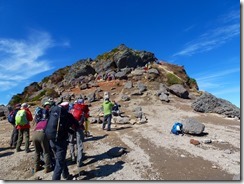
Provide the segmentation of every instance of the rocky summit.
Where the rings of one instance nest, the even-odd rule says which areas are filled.
[[[127,91],[127,96],[123,95],[123,100],[128,100],[130,95],[141,95],[146,92],[152,92],[163,102],[170,103],[169,95],[174,95],[180,98],[188,99],[192,98],[197,100],[192,104],[192,108],[197,112],[216,113],[224,115],[228,117],[236,117],[240,119],[240,109],[229,102],[224,100],[218,99],[211,94],[199,91],[197,83],[195,79],[189,77],[183,66],[174,65],[157,59],[153,53],[146,51],[140,51],[129,48],[126,45],[122,44],[108,52],[99,55],[94,59],[89,58],[80,60],[70,66],[67,66],[56,71],[51,75],[46,77],[40,82],[35,82],[24,88],[24,90],[21,94],[17,94],[13,96],[8,105],[13,105],[17,103],[26,102],[35,105],[49,97],[55,98],[59,98],[63,97],[66,100],[73,100],[83,95],[87,98],[90,103],[94,101],[102,98],[103,94],[101,87],[106,82],[117,82],[117,85],[123,85],[124,89],[121,93]],[[111,92],[113,90],[109,89],[107,90]]]

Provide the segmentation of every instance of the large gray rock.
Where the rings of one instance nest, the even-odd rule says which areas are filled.
[[[191,134],[198,135],[202,134],[205,128],[205,125],[195,120],[196,119],[188,118],[190,119],[186,119],[182,122],[183,126],[183,132],[186,134]]]
[[[169,102],[170,101],[168,95],[164,93],[161,93],[159,97],[160,100],[162,101]]]
[[[132,76],[140,76],[144,74],[145,72],[145,70],[141,69],[136,69],[131,72]]]
[[[121,72],[117,72],[115,75],[115,78],[118,79],[127,79],[127,75],[126,72],[122,71]]]
[[[147,86],[140,82],[138,82],[137,85],[139,92],[141,93],[147,90]]]
[[[0,105],[0,117],[6,117],[9,113],[8,107],[3,105]]]
[[[150,74],[154,74],[159,75],[159,73],[157,69],[153,68],[151,69],[149,69],[148,72]]]
[[[181,98],[185,99],[189,99],[189,92],[182,86],[184,85],[179,84],[175,84],[169,87],[170,94],[171,93]]]
[[[131,98],[127,95],[122,95],[121,98],[122,101],[129,101],[130,99]]]
[[[211,94],[207,92],[204,92],[201,96],[194,101],[191,106],[192,106],[193,109],[198,112],[209,113],[215,113],[223,115],[227,117],[234,118],[236,117],[240,119],[240,109],[226,100],[219,98],[218,98]]]
[[[133,85],[132,81],[129,81],[125,83],[124,88],[126,89],[130,89],[134,86]]]

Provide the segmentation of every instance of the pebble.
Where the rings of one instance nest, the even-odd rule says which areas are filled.
[[[205,139],[203,142],[206,144],[208,144],[212,143],[212,140],[210,139]]]
[[[213,165],[212,168],[213,169],[217,169],[217,166]]]
[[[183,158],[187,157],[186,156],[182,154],[180,156]]]
[[[224,151],[224,153],[229,154],[231,154],[231,150],[228,149]]]

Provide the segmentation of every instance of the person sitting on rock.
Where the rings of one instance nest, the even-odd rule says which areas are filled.
[[[112,108],[112,114],[115,116],[120,116],[120,111],[119,107],[121,107],[118,103],[114,102],[114,106]]]

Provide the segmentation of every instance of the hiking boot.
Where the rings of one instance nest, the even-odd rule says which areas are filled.
[[[64,180],[72,180],[73,179],[73,175],[69,174],[69,175],[65,177],[63,175]]]
[[[16,153],[17,152],[23,151],[23,150],[19,148],[20,149],[16,149]]]
[[[46,167],[44,171],[44,173],[48,173],[54,170],[50,167]]]
[[[111,131],[111,129],[107,129],[107,131]]]
[[[41,166],[37,165],[36,167],[35,165],[34,171],[35,173],[43,169]]]
[[[32,150],[28,149],[24,151],[27,153],[32,152],[30,151]]]

